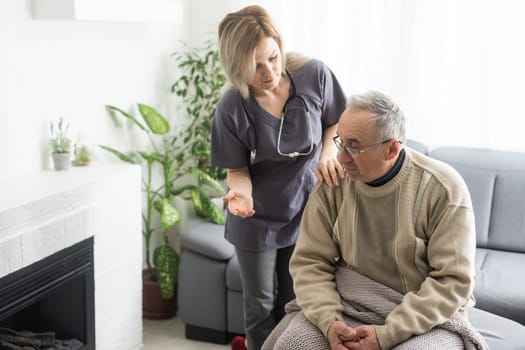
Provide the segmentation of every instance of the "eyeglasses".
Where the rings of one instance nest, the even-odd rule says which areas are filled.
[[[333,137],[334,144],[335,144],[338,151],[343,151],[348,155],[349,155],[354,158],[365,152],[376,148],[393,140],[394,139],[388,139],[377,143],[367,147],[361,149],[357,149],[352,147],[343,145],[343,142],[339,135],[337,136]]]

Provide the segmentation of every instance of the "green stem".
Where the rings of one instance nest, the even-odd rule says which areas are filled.
[[[152,161],[148,160],[147,163],[147,179],[145,184],[147,197],[146,210],[146,216],[144,220],[144,230],[143,232],[145,240],[146,260],[146,264],[151,276],[154,276],[154,271],[151,262],[151,254],[150,245],[151,235],[153,231],[152,224],[152,218],[154,194],[151,190],[152,174]]]

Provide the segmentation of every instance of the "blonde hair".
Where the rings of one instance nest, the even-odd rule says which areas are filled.
[[[286,56],[283,51],[282,38],[267,11],[263,8],[256,5],[251,5],[243,8],[239,11],[227,14],[220,23],[218,31],[219,38],[219,53],[221,64],[226,76],[233,87],[239,90],[244,99],[249,97],[249,83],[255,73],[254,53],[257,45],[264,37],[272,37],[276,42],[281,52],[282,66],[284,70],[286,60]]]
[[[300,53],[291,51],[286,54],[286,67],[289,71],[293,72],[298,70],[306,64],[312,58],[303,55]]]

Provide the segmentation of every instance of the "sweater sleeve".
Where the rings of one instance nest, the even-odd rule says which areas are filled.
[[[301,230],[290,263],[290,271],[293,278],[297,303],[303,311],[307,319],[319,328],[326,337],[329,326],[336,320],[342,320],[342,312],[343,308],[339,294],[336,290],[334,273],[336,269],[336,261],[340,254],[337,244],[333,237],[333,227],[337,214],[332,199],[327,199],[326,185],[319,183],[314,188],[309,198],[302,217]]]
[[[384,324],[375,326],[377,336],[382,349],[386,350],[407,339],[411,336],[425,333],[434,327],[447,321],[462,307],[468,304],[472,294],[474,282],[475,228],[472,206],[454,203],[449,203],[438,214],[434,224],[429,226],[433,229],[429,233],[428,250],[427,254],[430,271],[418,290],[407,292],[402,301],[387,317]]]

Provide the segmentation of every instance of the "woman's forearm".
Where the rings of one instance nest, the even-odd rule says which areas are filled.
[[[249,171],[247,167],[239,169],[227,169],[227,176],[226,180],[230,190],[243,193],[250,196],[252,195],[252,183]]]

